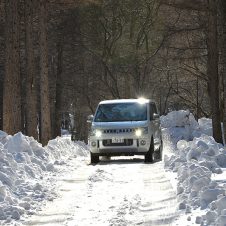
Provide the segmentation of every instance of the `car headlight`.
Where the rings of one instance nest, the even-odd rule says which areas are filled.
[[[140,129],[136,129],[135,133],[137,137],[140,137],[142,134],[142,130]]]
[[[135,130],[135,134],[138,138],[139,137],[145,134],[148,134],[148,127],[142,127],[144,128],[139,128]]]
[[[102,132],[100,130],[96,130],[95,134],[97,138],[98,137],[101,137],[102,136]]]
[[[90,137],[91,136],[101,137],[102,135],[102,134],[101,130],[95,129],[91,129],[90,133]]]

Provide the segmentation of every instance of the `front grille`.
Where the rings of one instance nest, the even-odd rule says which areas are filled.
[[[107,139],[102,141],[103,146],[132,146],[133,144],[133,139],[124,139],[124,142],[122,143],[112,143],[112,140],[111,139]]]
[[[131,133],[135,132],[135,129],[131,128],[123,128],[121,129],[106,129],[102,132],[104,133],[107,134],[111,134],[126,133]]]

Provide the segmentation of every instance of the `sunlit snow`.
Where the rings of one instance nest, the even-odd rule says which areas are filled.
[[[164,143],[164,161],[151,164],[144,164],[143,157],[117,157],[111,159],[103,158],[98,165],[89,165],[89,149],[83,142],[72,142],[68,136],[49,141],[48,145],[44,147],[32,138],[24,136],[21,132],[12,136],[0,131],[0,225],[46,225],[50,226],[65,225],[69,226],[104,225],[188,225],[203,225],[226,226],[226,149],[220,144],[216,143],[212,137],[212,129],[211,120],[203,118],[196,121],[193,115],[188,111],[175,111],[161,117],[161,121]]]

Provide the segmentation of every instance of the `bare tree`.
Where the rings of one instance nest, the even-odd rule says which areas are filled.
[[[207,65],[208,84],[210,99],[211,106],[212,112],[213,136],[217,142],[222,143],[221,122],[221,118],[219,95],[219,83],[218,62],[218,47],[217,18],[217,1],[215,0],[209,0],[208,3],[209,3],[208,18],[207,39],[208,58]]]
[[[218,32],[217,27],[218,23],[217,12],[217,1],[215,0],[204,1],[200,0],[194,0],[190,1],[178,0],[171,1],[167,0],[160,1],[164,4],[185,10],[193,10],[201,12],[204,12],[207,18],[206,39],[207,61],[206,63],[208,92],[210,101],[210,106],[212,114],[213,128],[213,136],[217,142],[222,143],[221,122],[220,100],[219,85],[219,77],[218,68],[219,64],[218,59],[219,54],[218,49]]]

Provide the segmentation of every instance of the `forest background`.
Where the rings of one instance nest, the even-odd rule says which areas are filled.
[[[226,128],[226,2],[222,0],[122,0],[4,0],[0,0],[0,124],[0,128],[9,134],[13,134],[19,131],[38,140],[45,145],[51,139],[61,134],[61,127],[71,118],[75,118],[71,130],[76,131],[76,140],[87,140],[87,116],[94,113],[95,108],[99,101],[107,99],[146,97],[155,100],[158,104],[160,114],[165,114],[171,110],[188,109],[194,114],[196,118],[207,117],[212,118],[213,124],[213,135],[216,141],[222,143],[221,122],[223,122],[225,134]]]

